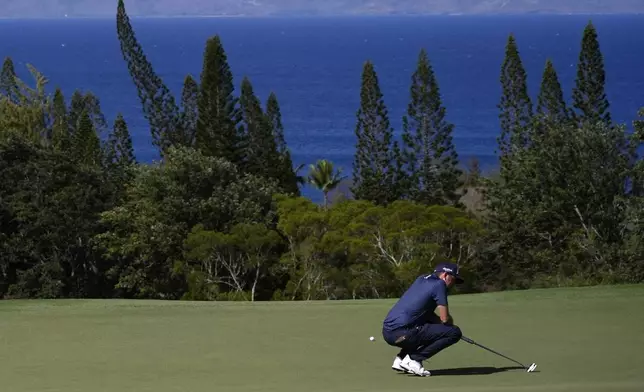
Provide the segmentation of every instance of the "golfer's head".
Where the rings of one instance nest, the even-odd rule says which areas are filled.
[[[452,263],[442,263],[437,265],[434,271],[435,274],[446,283],[447,287],[450,288],[455,284],[459,284],[464,282],[464,280],[459,274],[459,268],[456,264]]]

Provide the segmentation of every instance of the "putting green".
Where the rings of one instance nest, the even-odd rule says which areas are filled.
[[[97,392],[102,391],[165,392],[238,391],[289,392],[355,391],[384,392],[417,390],[440,391],[644,391],[644,285],[591,288],[541,290],[449,297],[456,322],[467,337],[525,363],[535,362],[539,365],[535,374],[519,370],[500,371],[515,364],[462,341],[424,365],[435,374],[428,379],[398,374],[389,369],[396,351],[383,342],[380,333],[381,321],[393,301],[372,301],[273,303],[202,303],[147,301],[0,301],[0,383],[6,392]]]

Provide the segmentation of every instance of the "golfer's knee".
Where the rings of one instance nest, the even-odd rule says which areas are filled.
[[[457,326],[452,326],[449,334],[450,336],[455,342],[461,339],[462,335],[461,329]]]

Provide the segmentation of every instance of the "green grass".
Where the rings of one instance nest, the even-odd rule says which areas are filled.
[[[529,374],[519,369],[480,375],[440,375],[424,378],[396,374],[389,369],[396,350],[383,343],[380,333],[381,321],[393,301],[286,303],[204,303],[137,301],[0,301],[0,381],[4,392],[77,392],[122,391],[142,392],[261,391],[272,392],[377,391],[643,391],[644,385],[644,285],[591,288],[539,290],[450,297],[450,303],[455,319],[465,335],[524,363],[538,362],[538,372]],[[501,368],[515,364],[461,341],[426,364],[427,369]]]

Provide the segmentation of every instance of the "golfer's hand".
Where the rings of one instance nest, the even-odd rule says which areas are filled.
[[[445,325],[452,326],[454,324],[454,320],[452,316],[450,314],[448,320],[444,323]]]

